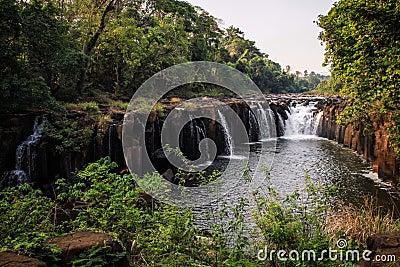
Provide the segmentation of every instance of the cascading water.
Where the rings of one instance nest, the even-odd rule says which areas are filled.
[[[202,139],[206,138],[207,137],[206,135],[205,126],[203,122],[201,121],[200,120],[200,124],[199,126],[196,122],[195,124],[196,128],[196,140],[197,138],[196,142],[198,146],[199,145]]]
[[[110,125],[108,129],[108,155],[111,159],[115,161],[116,159],[116,149],[114,143],[118,138],[117,128],[117,124],[114,123]]]
[[[191,153],[193,157],[193,158],[197,158],[201,155],[200,154],[198,150],[201,140],[207,137],[206,134],[205,125],[203,121],[199,119],[194,119],[190,116],[189,115],[190,120],[189,127],[190,125],[191,147]]]
[[[233,155],[233,142],[231,134],[230,134],[226,119],[219,109],[217,110],[223,129],[224,133],[225,145],[226,150],[225,153],[227,153],[229,155]]]
[[[257,114],[260,132],[260,136],[261,140],[266,139],[272,138],[276,137],[276,129],[274,116],[273,112],[270,108],[266,109],[260,104],[262,103],[257,103]]]
[[[273,138],[277,136],[277,134],[274,113],[269,107],[267,110],[267,116],[269,128],[269,138]]]
[[[290,112],[286,111],[288,118],[285,123],[285,131],[284,136],[309,135],[316,135],[318,127],[319,121],[322,116],[322,112],[317,113],[317,108],[315,107],[315,103],[309,102],[311,103],[303,103],[299,104],[297,103],[293,103],[290,108]]]
[[[364,197],[373,194],[379,194],[379,198],[392,207],[393,201],[383,187],[371,179],[370,166],[352,151],[323,138],[318,138],[316,134],[319,122],[322,118],[322,114],[317,107],[320,99],[303,99],[297,97],[293,99],[284,99],[285,101],[278,100],[274,107],[277,130],[280,136],[284,133],[283,138],[269,139],[262,142],[250,142],[249,169],[256,175],[260,175],[261,182],[255,189],[263,195],[263,188],[273,187],[280,195],[290,194],[306,186],[306,177],[310,177],[311,181],[328,186],[333,184],[338,190],[329,198],[333,201],[329,204],[334,206],[338,203],[349,203],[356,205],[363,204]],[[248,116],[249,137],[256,133],[256,140],[260,138],[258,127],[266,127],[270,114],[261,110],[257,102],[253,102]],[[242,162],[228,161],[235,157],[218,157],[212,162],[209,174],[213,169],[228,173],[231,177],[235,177],[237,171],[242,171],[243,166]],[[223,201],[233,206],[243,197],[248,198],[253,189],[253,183],[243,183],[237,185],[223,197]],[[202,212],[218,211],[220,201],[210,204],[210,208],[204,206],[195,211],[195,215]],[[227,115],[223,116],[218,111],[219,121],[224,128],[225,135],[229,134],[228,129],[234,134],[233,128],[226,127],[226,120],[231,123]],[[272,166],[267,180],[264,172],[257,173],[258,166]],[[197,216],[201,218],[196,223],[208,230],[207,219],[202,219],[205,217]],[[235,143],[235,154],[240,155],[240,143]],[[284,113],[287,106],[291,112]],[[229,163],[233,163],[231,168],[227,168]],[[266,106],[262,106],[267,110]]]
[[[277,133],[278,136],[283,135],[285,131],[285,126],[284,121],[280,113],[278,112],[277,111],[278,121],[278,126],[277,131],[279,131],[279,134]]]
[[[201,120],[200,119],[198,123],[196,123],[197,136],[196,134],[197,140],[197,147],[199,147],[200,143],[203,139],[207,138],[206,129],[204,122]],[[206,151],[207,153],[203,155],[202,154],[198,155],[203,157],[202,158],[203,162],[206,162],[208,160],[210,160],[208,154],[206,154],[210,151],[209,148],[207,141],[205,144],[205,147],[203,151]]]
[[[259,140],[259,136],[260,132],[259,133],[259,128],[256,117],[251,109],[249,109],[249,140],[252,142],[257,141]]]
[[[19,145],[16,151],[16,161],[15,170],[11,171],[8,177],[10,181],[14,181],[19,184],[32,182],[38,176],[37,169],[37,160],[38,156],[37,151],[37,147],[40,142],[43,132],[44,125],[47,121],[46,117],[42,116],[36,116],[34,123],[33,134],[29,136],[26,140]]]

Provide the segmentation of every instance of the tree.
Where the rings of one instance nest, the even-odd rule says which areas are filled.
[[[16,106],[27,106],[44,107],[49,100],[62,88],[68,87],[73,83],[75,74],[74,69],[77,54],[70,46],[68,31],[69,28],[65,21],[60,18],[60,10],[50,1],[33,0],[35,1],[1,1],[0,6],[2,12],[1,33],[1,46],[3,54],[1,62],[2,75],[1,86],[4,98],[10,98],[15,101],[3,101]]]
[[[400,12],[398,0],[368,0],[346,1],[341,0],[335,4],[326,16],[320,16],[318,24],[323,30],[320,35],[320,39],[326,43],[326,64],[331,64],[331,71],[334,78],[342,84],[341,93],[353,98],[352,105],[346,108],[342,115],[342,122],[353,122],[362,121],[367,125],[384,113],[393,121],[388,129],[394,144],[400,145],[399,129],[400,121],[400,44]]]
[[[19,75],[22,73],[23,63],[18,58],[21,54],[23,48],[19,40],[21,33],[21,18],[19,14],[20,8],[13,0],[5,0],[0,2],[0,12],[2,15],[0,18],[0,50],[2,51],[0,54],[0,73],[1,95],[3,102],[7,103],[6,99],[17,97],[19,87],[17,90],[13,84],[15,82],[14,77]]]
[[[84,45],[83,52],[85,56],[85,57],[80,73],[76,88],[79,94],[81,94],[83,89],[87,71],[89,67],[90,59],[90,57],[93,51],[100,36],[104,30],[106,26],[106,20],[109,13],[113,10],[114,10],[117,3],[117,0],[112,0],[108,2],[108,3],[105,7],[102,13],[99,24],[95,32]]]
[[[307,75],[307,80],[309,84],[309,89],[311,90],[316,88],[316,87],[321,81],[318,77],[316,73],[313,71],[312,70],[308,76]]]

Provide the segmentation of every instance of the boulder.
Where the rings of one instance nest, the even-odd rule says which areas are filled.
[[[0,267],[47,267],[46,263],[34,258],[29,257],[17,254],[17,253],[7,251],[5,252],[0,253]]]
[[[379,233],[371,236],[367,238],[367,246],[368,250],[372,251],[372,255],[368,257],[373,261],[363,261],[358,265],[361,267],[366,267],[389,266],[400,266],[400,234],[390,233]]]
[[[55,245],[58,248],[62,250],[61,261],[62,259],[62,266],[70,266],[72,258],[78,257],[82,253],[92,248],[102,246],[108,246],[109,248],[107,252],[112,253],[116,253],[123,252],[122,246],[108,234],[90,231],[83,231],[79,232],[49,239],[47,243]],[[129,266],[127,259],[125,258],[120,261],[117,266]]]

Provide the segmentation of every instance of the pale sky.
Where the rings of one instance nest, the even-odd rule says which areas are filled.
[[[241,29],[245,34],[245,38],[256,41],[256,46],[269,55],[270,59],[280,64],[284,69],[286,65],[290,65],[293,72],[297,70],[301,71],[308,70],[308,72],[315,71],[322,74],[329,74],[329,67],[322,68],[322,64],[324,59],[324,49],[317,37],[320,31],[318,27],[313,21],[317,20],[319,14],[327,14],[335,0],[249,0],[245,1],[241,0],[185,0],[196,6],[200,6],[215,17],[224,21],[223,27],[226,28],[232,25]]]

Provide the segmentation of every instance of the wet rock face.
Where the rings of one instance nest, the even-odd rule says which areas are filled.
[[[335,141],[358,152],[371,162],[381,178],[396,182],[400,181],[399,162],[389,144],[389,138],[385,129],[387,121],[383,120],[374,122],[372,131],[368,132],[365,126],[360,123],[354,126],[336,125],[336,119],[345,106],[344,100],[338,97],[326,98],[317,98],[313,96],[274,95],[268,97],[269,106],[274,115],[277,136],[284,136],[284,129],[290,106],[295,103],[306,103],[311,100],[319,99],[316,107],[324,113],[318,128],[318,135]],[[94,131],[90,143],[79,152],[57,153],[52,142],[44,137],[40,146],[38,167],[40,180],[36,182],[40,185],[49,183],[56,177],[70,177],[71,173],[88,163],[93,162],[102,157],[109,156],[118,164],[117,172],[127,172],[122,146],[122,129],[124,113],[110,113],[112,121],[105,125],[91,121],[85,122],[85,114],[75,114],[74,120],[83,122],[83,126],[93,127]],[[16,148],[23,141],[31,134],[33,124],[36,114],[12,115],[7,114],[0,117],[0,172],[14,169]],[[199,118],[186,125],[182,133],[181,150],[190,158],[195,159],[199,157],[198,141],[206,136],[216,142],[218,154],[223,154],[226,148],[222,125],[211,119]],[[146,149],[160,173],[172,168],[162,152],[160,136],[164,120],[167,115],[180,102],[165,102],[164,110],[160,114],[153,112],[146,123],[146,148],[133,147],[139,151],[135,154],[140,155],[142,150]],[[244,102],[237,99],[223,99],[238,115],[249,134],[250,141],[257,141],[261,131],[254,121],[254,113],[250,112],[250,107]],[[237,125],[229,125],[233,128],[237,128]],[[140,166],[141,159],[136,160]],[[216,112],[213,117],[217,118],[218,114]]]
[[[271,109],[274,113],[277,136],[283,136],[284,134],[284,130],[280,124],[278,114],[283,119],[281,120],[285,121],[288,119],[288,115],[287,112],[289,112],[289,104],[285,102],[281,101],[282,102],[274,102],[269,104],[269,105]]]
[[[31,133],[33,126],[35,118],[37,114],[1,114],[0,117],[0,174],[7,170],[11,170],[14,169],[15,165],[16,149],[18,145],[28,137]]]
[[[81,151],[65,151],[61,152],[56,149],[56,144],[45,134],[37,147],[38,159],[36,163],[38,171],[37,179],[35,179],[34,184],[40,186],[49,184],[57,177],[69,178],[73,172],[81,168],[86,164],[97,160],[102,157],[109,156],[118,164],[117,173],[123,172],[127,170],[122,147],[122,129],[124,113],[113,111],[109,114],[112,120],[105,124],[91,120],[83,112],[70,112],[69,119],[73,122],[78,123],[80,128],[87,127],[93,129],[93,135],[85,148],[81,146]],[[15,157],[17,147],[32,133],[35,117],[39,114],[31,114],[15,115],[5,114],[0,121],[0,168],[1,172],[14,170],[16,162]],[[226,150],[226,146],[223,126],[215,120],[218,116],[213,105],[208,108],[214,110],[214,119],[199,118],[186,125],[182,133],[181,149],[189,159],[197,159],[199,155],[198,144],[200,140],[206,137],[212,139],[217,146],[217,154],[223,154]],[[161,150],[161,131],[165,117],[172,109],[178,105],[180,101],[164,101],[164,109],[161,113],[153,112],[146,123],[146,148],[138,148],[138,150],[146,149],[158,169],[162,172],[172,167],[161,153],[157,153]],[[250,119],[250,107],[243,101],[236,99],[221,99],[237,113],[249,134],[251,141],[258,141],[259,133]],[[287,118],[286,100],[271,104],[277,121],[278,113],[282,119]],[[279,123],[276,122],[278,135],[283,135],[283,129],[278,127]],[[228,121],[230,127],[237,129],[238,125]],[[236,140],[241,142],[246,140]]]
[[[326,99],[320,103],[320,107],[323,111],[323,115],[318,128],[318,135],[335,141],[355,151],[366,159],[371,162],[374,169],[382,179],[391,181],[397,184],[400,180],[400,162],[397,158],[393,150],[390,146],[389,140],[389,136],[386,131],[387,122],[388,118],[384,118],[379,121],[375,121],[371,129],[367,129],[367,127],[360,122],[356,125],[337,125],[336,120],[341,111],[345,108],[345,103],[342,99],[336,98]]]

